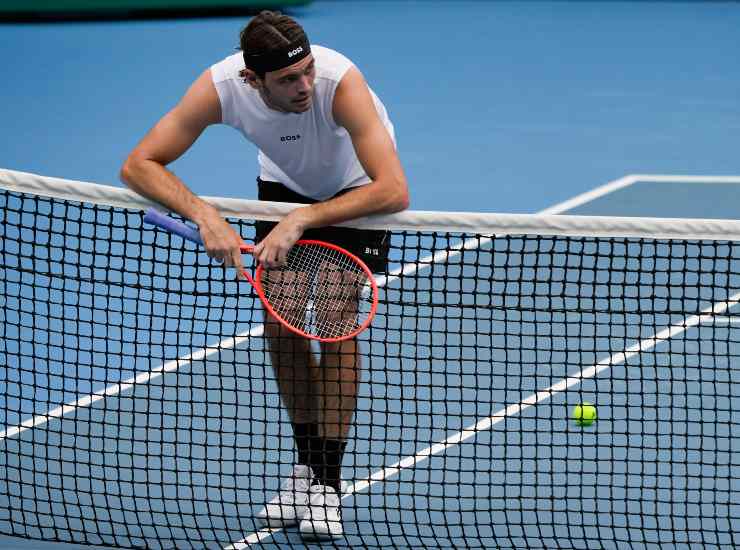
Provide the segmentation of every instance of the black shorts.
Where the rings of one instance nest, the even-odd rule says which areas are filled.
[[[374,273],[383,273],[387,271],[387,267],[390,242],[390,235],[388,231],[380,230],[371,230],[332,226],[305,230],[301,238],[325,241],[337,245],[358,256],[368,267]],[[293,203],[310,204],[321,202],[294,192],[279,182],[264,181],[258,178],[258,200]],[[260,242],[277,224],[276,222],[256,221],[256,228],[255,243]],[[344,190],[334,196],[338,196],[350,190]]]

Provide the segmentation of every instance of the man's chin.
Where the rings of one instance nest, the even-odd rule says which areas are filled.
[[[293,109],[293,112],[299,113],[308,111],[312,105],[312,100],[309,96],[305,101],[296,102],[292,102],[291,105]]]

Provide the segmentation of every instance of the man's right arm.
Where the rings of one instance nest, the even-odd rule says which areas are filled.
[[[238,235],[219,214],[215,208],[192,193],[182,181],[165,167],[187,151],[208,125],[221,123],[221,107],[217,92],[211,78],[210,70],[206,70],[192,85],[180,102],[153,127],[129,155],[120,172],[121,180],[136,192],[176,212],[197,224],[209,256],[238,268],[238,273],[241,277],[242,263],[239,248],[242,242]]]

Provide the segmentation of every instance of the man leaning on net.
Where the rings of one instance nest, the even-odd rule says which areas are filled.
[[[179,103],[150,130],[128,157],[121,171],[121,179],[136,191],[197,223],[208,255],[242,272],[241,238],[214,207],[193,194],[179,178],[164,167],[186,152],[207,126],[222,123],[234,127],[259,148],[258,196],[260,200],[304,203],[277,223],[257,223],[255,258],[268,268],[281,265],[293,244],[301,237],[330,241],[358,255],[374,271],[385,270],[388,246],[386,232],[328,227],[341,222],[373,214],[395,212],[408,207],[408,186],[396,151],[393,126],[381,101],[369,88],[359,70],[342,53],[310,43],[301,25],[286,15],[266,11],[253,18],[240,34],[240,51],[207,68],[191,86]],[[279,493],[257,513],[264,525],[283,526],[299,523],[301,533],[306,537],[329,538],[341,536],[341,463],[355,409],[361,363],[355,340],[322,344],[320,360],[312,355],[308,341],[291,333],[265,312],[265,335],[282,400],[289,413],[297,449],[297,461],[289,478],[283,480]]]

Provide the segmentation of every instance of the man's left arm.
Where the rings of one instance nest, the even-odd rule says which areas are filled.
[[[371,182],[329,200],[298,208],[285,217],[255,249],[255,258],[269,266],[275,263],[283,263],[289,250],[304,231],[310,228],[323,227],[374,214],[391,213],[409,208],[409,197],[406,179],[392,139],[377,113],[371,94],[365,81],[358,69],[352,67],[342,79],[335,93],[333,112],[335,122],[348,130],[358,158]]]

